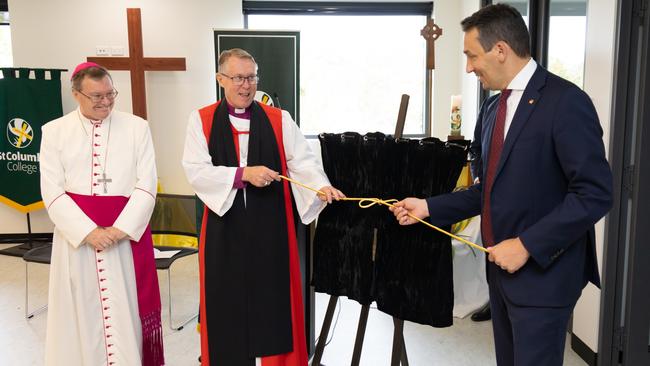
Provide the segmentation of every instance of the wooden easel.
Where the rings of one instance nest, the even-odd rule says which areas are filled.
[[[333,316],[339,296],[331,295],[330,298],[314,355],[312,366],[321,366],[320,362],[323,355]],[[409,366],[403,333],[403,320],[393,317],[394,328],[391,366],[399,366],[401,361],[401,366]],[[370,306],[371,305],[363,305],[361,309],[351,364],[353,366],[359,366]],[[394,137],[397,138],[402,138],[409,99],[409,95],[403,94],[401,100]],[[377,228],[374,229],[372,248],[372,260],[374,263],[377,244]]]
[[[426,59],[427,83],[430,93],[432,85],[432,70],[435,69],[435,42],[442,34],[442,29],[429,17],[426,24],[422,29],[420,35],[426,40],[426,49],[427,55]],[[394,328],[393,343],[391,362],[391,366],[408,366],[408,361],[403,334],[403,320],[393,317]],[[312,366],[321,366],[320,362],[323,354],[333,315],[338,300],[338,296],[332,296],[330,298],[312,363]],[[369,305],[364,305],[361,310],[351,365],[355,366],[359,365],[369,310]],[[401,99],[394,137],[397,138],[402,138],[405,122],[406,114],[408,107],[409,96],[404,94]],[[431,125],[431,102],[427,102],[428,120],[425,122]],[[373,243],[373,263],[377,240],[377,229],[375,229]]]

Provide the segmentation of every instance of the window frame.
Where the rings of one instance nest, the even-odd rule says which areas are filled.
[[[249,14],[259,15],[263,14],[266,15],[274,14],[279,15],[423,15],[427,16],[432,14],[433,10],[433,2],[330,2],[308,1],[304,2],[284,1],[249,1],[243,0],[242,5],[243,13],[246,21]]]

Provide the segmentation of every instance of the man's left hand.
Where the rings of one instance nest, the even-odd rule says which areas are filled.
[[[321,188],[320,187],[320,191],[324,193],[324,195],[319,193],[318,196],[321,201],[327,201],[328,203],[332,203],[332,200],[339,200],[346,197],[342,192],[335,188],[331,186],[325,186]]]
[[[530,256],[530,254],[519,238],[514,238],[505,240],[496,245],[487,248],[489,255],[488,260],[495,263],[496,265],[510,273],[514,273],[522,267],[526,263]]]
[[[105,229],[107,230],[109,235],[113,240],[116,243],[121,240],[122,240],[127,237],[127,234],[115,227],[109,227]]]

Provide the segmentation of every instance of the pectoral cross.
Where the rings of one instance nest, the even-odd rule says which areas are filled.
[[[99,183],[103,183],[103,186],[104,194],[107,194],[107,183],[111,183],[112,181],[112,179],[106,177],[106,173],[104,171],[102,174],[102,178],[97,180]]]

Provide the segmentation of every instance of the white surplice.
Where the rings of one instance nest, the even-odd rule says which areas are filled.
[[[200,199],[215,213],[222,216],[229,210],[234,201],[237,189],[232,188],[237,167],[213,166],[202,124],[198,110],[190,114],[182,164],[189,182]],[[306,140],[288,112],[282,110],[282,125],[283,141],[289,177],[308,186],[318,189],[331,185],[323,169],[322,165],[311,150]],[[304,188],[290,183],[298,212],[303,223],[307,224],[315,219],[326,204],[320,200],[314,192]],[[241,167],[247,166],[248,146],[249,134],[239,134],[239,163]],[[230,121],[234,128],[241,132],[249,131],[251,121],[229,115]]]
[[[153,145],[148,124],[145,120],[127,113],[115,111],[103,121],[95,123],[82,116],[79,109],[44,125],[40,153],[41,193],[49,215],[55,226],[50,271],[45,364],[49,366],[70,365],[88,366],[107,365],[114,361],[116,365],[141,365],[142,339],[133,261],[130,239],[140,240],[149,221],[154,206],[157,180]],[[131,197],[113,226],[127,234],[127,238],[107,250],[99,252],[82,241],[96,226],[65,192],[85,195],[102,195]],[[105,185],[101,180],[104,172],[111,181]]]

